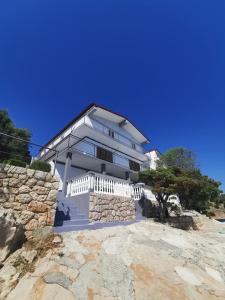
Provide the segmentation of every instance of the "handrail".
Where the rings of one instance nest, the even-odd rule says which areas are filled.
[[[69,181],[67,187],[67,196],[73,196],[87,193],[91,191],[98,193],[117,195],[118,196],[131,197],[133,191],[132,187],[128,181],[114,177],[98,173],[90,172],[80,175]]]
[[[119,181],[121,182],[128,183],[128,181],[124,179],[113,176],[100,173],[92,172],[87,172],[90,174],[94,174],[92,175],[97,176],[110,179],[113,180]]]
[[[140,200],[145,194],[147,197],[147,190],[145,190],[144,185],[140,183],[136,184],[130,184],[130,182],[126,180],[111,176],[98,173],[90,172],[85,173],[74,178],[68,182],[67,191],[67,196],[74,196],[87,193],[92,192],[100,194],[105,194],[114,195],[122,197],[128,197],[132,198],[136,201]]]

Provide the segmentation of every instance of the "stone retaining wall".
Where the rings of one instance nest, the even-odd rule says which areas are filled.
[[[47,226],[52,226],[54,222],[56,206],[56,197],[58,189],[58,180],[49,173],[18,167],[5,165],[0,165],[0,208],[11,209],[15,212],[15,214],[21,221],[24,227],[26,236],[28,237],[32,236],[32,231]]]
[[[90,193],[89,210],[89,221],[92,222],[106,222],[119,221],[134,220],[135,218],[135,204],[132,198],[122,197],[112,195],[98,194],[94,193]]]

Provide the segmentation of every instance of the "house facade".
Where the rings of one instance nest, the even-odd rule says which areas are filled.
[[[157,159],[157,152],[153,151],[145,153],[144,147],[150,140],[131,122],[125,117],[97,104],[91,104],[67,125],[42,148],[39,154],[39,159],[49,162],[52,167],[52,172],[59,177],[60,183],[59,192],[61,199],[67,200],[68,204],[73,196],[73,203],[77,202],[80,203],[82,198],[91,191],[98,194],[113,195],[119,197],[132,197],[137,199],[141,197],[142,189],[142,185],[138,185],[138,172],[147,168],[155,168],[155,164]]]

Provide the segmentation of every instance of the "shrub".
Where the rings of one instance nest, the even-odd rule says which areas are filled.
[[[38,170],[46,172],[50,172],[51,170],[51,168],[50,164],[44,161],[38,160],[34,160],[29,167],[31,169]]]
[[[18,159],[7,159],[9,160],[4,160],[4,162],[2,163],[15,166],[23,167],[26,168],[26,162],[22,161]]]

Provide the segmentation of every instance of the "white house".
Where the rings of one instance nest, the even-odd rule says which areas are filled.
[[[138,172],[147,168],[155,168],[158,152],[152,151],[145,153],[144,146],[149,140],[131,121],[121,114],[113,112],[111,110],[94,103],[89,106],[71,121],[42,148],[39,154],[39,158],[50,163],[52,167],[52,172],[59,176],[61,195],[66,198],[87,194],[91,189],[97,193],[117,195],[117,196],[132,197],[139,201],[142,191],[141,185],[136,185],[138,177]]]
[[[114,177],[135,182],[139,171],[148,168],[155,168],[155,154],[151,151],[145,154],[144,145],[150,141],[142,132],[125,117],[97,104],[91,104],[70,122],[44,146],[39,155],[41,159],[49,162],[52,166],[52,171],[56,173],[60,179],[60,189],[65,190],[67,183],[79,176],[91,171],[99,174],[103,174]]]

